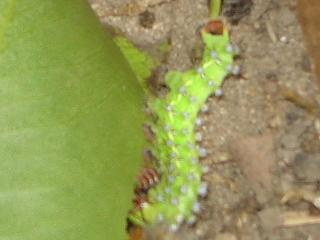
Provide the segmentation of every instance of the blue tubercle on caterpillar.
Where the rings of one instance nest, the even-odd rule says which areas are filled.
[[[205,103],[208,97],[213,94],[219,98],[223,93],[221,88],[224,79],[228,74],[240,74],[240,68],[233,63],[234,56],[238,54],[238,49],[230,43],[228,30],[223,25],[221,21],[217,20],[209,23],[200,33],[205,46],[201,65],[186,72],[168,72],[165,81],[170,90],[164,98],[149,97],[148,105],[152,112],[156,116],[156,120],[149,123],[154,135],[154,139],[151,151],[158,161],[157,171],[160,175],[160,181],[146,192],[146,200],[137,208],[130,212],[129,218],[133,223],[141,225],[152,224],[159,222],[165,222],[170,224],[172,230],[176,230],[182,222],[193,223],[201,209],[198,197],[204,197],[207,193],[207,184],[201,180],[203,174],[208,171],[208,167],[202,167],[198,159],[207,156],[207,150],[197,145],[203,138],[201,133],[195,132],[196,127],[202,125],[202,120],[197,117],[199,111],[209,111]]]

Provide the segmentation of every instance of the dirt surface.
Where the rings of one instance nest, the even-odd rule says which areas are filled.
[[[142,239],[229,240],[320,240],[320,96],[318,87],[311,71],[311,61],[304,45],[303,36],[297,17],[296,0],[254,0],[251,13],[246,16],[235,26],[231,26],[232,41],[240,47],[242,56],[238,60],[242,68],[241,78],[228,78],[223,86],[224,96],[220,99],[210,98],[208,102],[209,112],[201,115],[205,123],[201,130],[204,134],[203,146],[208,149],[209,155],[202,162],[210,167],[210,171],[203,177],[209,184],[209,196],[201,200],[202,211],[195,225],[191,226],[184,225],[174,233],[161,226],[146,230]],[[96,11],[102,22],[118,29],[139,46],[154,53],[162,43],[170,41],[172,47],[163,64],[165,69],[176,70],[186,70],[194,64],[201,41],[197,32],[207,20],[208,11],[207,0],[91,0],[92,7]]]
[[[305,37],[307,40],[309,51],[313,57],[314,63],[313,65],[315,73],[317,74],[319,86],[320,86],[320,45],[319,41],[320,37],[320,33],[319,29],[320,21],[319,15],[320,9],[320,4],[318,0],[311,0],[307,1],[301,0],[298,3],[298,10],[299,14],[298,15],[304,31]]]

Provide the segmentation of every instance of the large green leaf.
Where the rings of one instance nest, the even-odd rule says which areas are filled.
[[[0,0],[0,240],[74,240],[110,240],[125,239],[125,223],[132,196],[133,180],[140,161],[143,138],[141,129],[142,121],[142,91],[127,63],[108,35],[99,24],[85,0]]]

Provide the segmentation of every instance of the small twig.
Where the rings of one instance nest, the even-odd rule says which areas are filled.
[[[212,0],[210,1],[209,12],[209,17],[213,19],[215,19],[219,17],[221,10],[221,0]]]
[[[285,193],[281,200],[282,205],[283,204],[287,204],[290,201],[294,199],[295,200],[299,201],[300,200],[304,200],[310,202],[314,202],[312,201],[316,198],[316,194],[310,191],[305,190],[301,189],[294,189],[296,190],[291,190]]]
[[[310,96],[304,96],[284,86],[280,88],[281,93],[285,100],[289,101],[296,105],[296,106],[301,108],[311,114],[317,117],[320,117],[320,107],[316,100]]]
[[[308,190],[300,189],[294,189],[296,190],[291,190],[285,193],[281,200],[282,205],[283,204],[287,204],[290,201],[294,200],[296,201],[300,201],[302,200],[311,203],[315,207],[319,209],[320,209],[320,196],[317,194]]]
[[[273,43],[277,42],[277,37],[269,20],[266,21],[266,26],[268,34]]]
[[[312,216],[306,211],[298,211],[300,212],[294,211],[296,212],[285,212],[282,217],[283,217],[283,222],[282,226],[285,227],[292,227],[304,225],[316,224],[320,224],[320,216]]]

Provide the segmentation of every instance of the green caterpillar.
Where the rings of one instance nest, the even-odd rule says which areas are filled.
[[[151,150],[154,156],[158,159],[159,165],[157,169],[161,175],[161,181],[155,187],[150,189],[147,194],[148,201],[142,204],[141,209],[132,210],[128,218],[134,223],[139,225],[152,224],[163,221],[170,224],[172,230],[176,230],[182,222],[193,223],[196,219],[195,215],[200,212],[199,195],[203,197],[207,194],[207,184],[200,179],[206,170],[199,164],[199,158],[207,156],[206,150],[198,146],[197,142],[201,141],[202,137],[200,133],[195,132],[195,126],[201,125],[201,119],[196,117],[200,110],[207,111],[205,103],[209,95],[222,96],[222,82],[228,74],[239,74],[239,66],[233,64],[233,60],[238,51],[230,42],[228,30],[224,28],[220,21],[214,21],[208,24],[209,28],[204,28],[201,33],[205,48],[201,65],[194,69],[184,72],[170,72],[165,76],[165,81],[170,90],[164,98],[151,97],[148,105],[157,119],[149,124],[155,136],[155,140]],[[221,26],[220,31],[212,33],[209,26]]]

